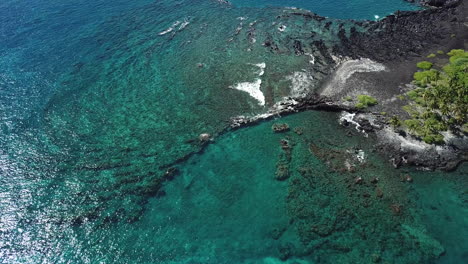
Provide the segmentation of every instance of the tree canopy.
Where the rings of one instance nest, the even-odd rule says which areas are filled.
[[[412,118],[404,121],[410,133],[422,138],[426,143],[433,144],[431,143],[439,144],[444,143],[444,139],[440,132],[449,130],[456,132],[468,133],[468,52],[461,49],[455,49],[446,54],[449,56],[449,63],[440,69],[434,69],[432,63],[426,61],[418,63],[417,66],[423,70],[415,73],[413,82],[417,88],[405,94],[411,103],[403,108],[409,113]]]

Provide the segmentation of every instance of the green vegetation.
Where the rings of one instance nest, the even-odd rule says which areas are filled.
[[[417,85],[421,87],[425,87],[432,82],[438,80],[439,78],[440,72],[432,69],[430,70],[428,70],[420,72],[416,72],[414,75],[414,80]]]
[[[433,64],[430,62],[426,61],[422,61],[422,62],[417,63],[417,67],[424,70],[428,70],[432,68]]]
[[[352,101],[352,97],[351,96],[347,96],[343,98],[343,100],[348,102]]]
[[[400,127],[402,124],[400,120],[397,116],[392,116],[389,120],[389,124],[395,128]]]
[[[439,51],[438,49],[437,54],[442,55],[444,54],[444,51],[440,50]]]
[[[418,67],[424,70],[414,74],[414,84],[418,87],[406,94],[411,103],[402,108],[411,115],[411,119],[405,120],[404,124],[408,129],[410,133],[419,137],[428,144],[441,144],[444,142],[443,137],[439,132],[450,130],[454,132],[459,132],[468,133],[468,52],[460,49],[451,51],[446,54],[450,56],[449,63],[440,70],[431,69],[433,65],[428,62],[422,62],[418,63]],[[389,122],[393,126],[402,125],[397,117],[392,117]]]
[[[427,58],[435,58],[436,56],[436,54],[432,53],[428,55],[427,54]]]
[[[356,108],[361,109],[367,108],[367,107],[375,105],[379,102],[374,98],[370,96],[366,95],[359,95],[357,96],[358,102],[355,106]]]

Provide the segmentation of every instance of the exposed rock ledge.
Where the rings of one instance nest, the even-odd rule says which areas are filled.
[[[439,169],[448,171],[456,169],[461,162],[468,161],[468,138],[459,138],[453,137],[448,144],[441,146],[429,145],[408,135],[400,134],[389,127],[381,114],[361,112],[356,108],[342,104],[331,99],[315,94],[303,98],[289,98],[284,100],[276,105],[264,114],[251,117],[240,116],[232,118],[230,122],[231,129],[235,129],[256,124],[261,121],[302,111],[312,110],[316,110],[336,112],[351,113],[351,119],[344,119],[343,125],[354,124],[359,131],[367,135],[371,134],[376,137],[378,144],[375,148],[383,155],[388,156],[389,160],[396,169],[404,165],[413,165],[430,170]]]
[[[387,107],[393,108],[394,112],[399,112],[401,106],[389,99],[401,93],[396,82],[401,83],[409,83],[416,60],[420,60],[431,51],[438,49],[444,50],[463,47],[467,48],[468,31],[467,4],[462,0],[422,0],[421,3],[428,6],[437,7],[415,12],[398,12],[378,22],[354,22],[363,25],[368,29],[364,32],[359,32],[352,28],[349,36],[343,29],[340,34],[340,43],[333,48],[335,53],[354,59],[368,58],[392,67],[387,75],[373,76],[357,76],[366,78],[367,87],[359,87],[365,94],[369,93],[373,95],[385,94],[388,98],[378,98],[388,102]],[[239,116],[231,119],[230,124],[231,129],[247,126],[269,118],[306,110],[343,111],[357,113],[353,121],[366,133],[374,135],[380,144],[375,149],[387,156],[396,168],[406,164],[419,166],[426,169],[454,170],[461,162],[468,161],[468,138],[453,136],[449,142],[443,146],[429,145],[411,137],[396,132],[386,124],[383,117],[378,114],[361,113],[351,106],[341,103],[342,94],[330,94],[326,97],[318,94],[314,94],[301,98],[288,98],[274,105],[267,113],[252,117]],[[409,77],[398,77],[405,72]],[[401,70],[392,70],[396,68]]]

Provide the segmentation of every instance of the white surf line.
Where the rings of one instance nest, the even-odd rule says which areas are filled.
[[[265,104],[265,97],[263,93],[260,88],[261,88],[262,81],[261,78],[256,78],[254,82],[244,82],[238,83],[232,86],[230,86],[230,88],[246,92],[253,98],[257,100],[259,105],[264,106]],[[264,63],[260,63],[258,64],[249,64],[259,68],[259,70],[256,74],[260,77],[265,73],[266,64]]]
[[[266,64],[264,63],[261,63],[257,64],[251,64],[251,65],[256,66],[261,70],[257,73],[259,76],[263,76],[263,75],[265,71],[264,71],[266,67]]]
[[[361,125],[353,119],[356,117],[356,113],[351,113],[344,111],[340,114],[339,123],[341,124],[346,121],[347,122],[355,126],[355,129],[359,132],[363,133],[365,137],[368,137],[368,135],[365,131],[360,129],[361,127]]]
[[[190,21],[186,18],[185,17],[184,22],[181,23],[179,27],[178,31],[181,31],[182,30],[190,24]]]
[[[312,59],[308,61],[310,62],[308,63],[315,64],[315,58],[312,54],[308,53],[304,53],[304,55],[308,56]]]
[[[177,20],[177,21],[173,23],[170,27],[163,31],[158,34],[158,35],[162,36],[173,31],[175,28],[176,27],[182,23],[182,22]]]
[[[262,80],[258,78],[253,82],[245,82],[239,83],[233,86],[230,87],[232,88],[241,91],[247,92],[250,96],[257,100],[259,105],[264,106],[265,104],[265,99],[264,95],[260,89],[261,86]]]

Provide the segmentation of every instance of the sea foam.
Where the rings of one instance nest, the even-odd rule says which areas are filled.
[[[244,82],[238,83],[232,86],[230,86],[230,88],[246,92],[252,97],[258,101],[259,105],[264,106],[265,104],[265,97],[263,93],[260,88],[261,88],[262,81],[261,78],[256,78],[255,81],[251,82]],[[249,64],[258,67],[259,69],[256,73],[259,77],[263,76],[265,72],[266,64],[264,63],[261,63],[257,64]]]
[[[176,27],[182,23],[181,21],[177,21],[173,23],[170,27],[163,31],[158,34],[159,35],[161,36],[166,34],[172,32],[175,28]]]
[[[262,81],[262,80],[258,78],[253,82],[245,82],[239,83],[233,86],[231,86],[231,88],[242,91],[247,92],[248,94],[259,102],[259,105],[265,105],[265,98],[263,93],[260,89]]]

